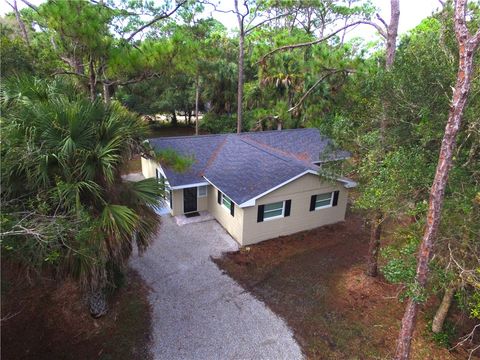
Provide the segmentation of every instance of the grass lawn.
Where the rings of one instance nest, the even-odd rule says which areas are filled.
[[[365,228],[361,216],[349,215],[345,223],[320,228],[268,241],[227,254],[216,260],[217,265],[268,306],[288,323],[308,359],[384,359],[392,357],[404,307],[397,299],[398,288],[384,282],[381,278],[374,279],[364,276],[365,260],[368,244],[368,232]],[[421,313],[414,343],[412,359],[463,359],[465,354],[451,353],[431,342]]]
[[[80,292],[69,282],[59,284],[46,280],[41,285],[31,286],[26,283],[25,278],[8,277],[2,270],[2,335],[1,339],[2,359],[33,359],[37,360],[50,359],[69,359],[130,360],[152,359],[149,348],[151,326],[150,319],[150,306],[147,299],[148,289],[138,274],[131,270],[127,276],[125,286],[116,293],[111,300],[109,313],[100,319],[95,320],[89,314]],[[12,273],[7,269],[6,273]]]

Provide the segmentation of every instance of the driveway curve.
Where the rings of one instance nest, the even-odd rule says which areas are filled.
[[[220,256],[222,252],[234,250],[238,248],[235,242],[216,221],[212,220],[204,222],[178,226],[172,217],[164,216],[159,234],[151,246],[143,256],[134,256],[131,261],[132,267],[137,270],[151,288],[150,299],[153,310],[153,337],[152,352],[155,359],[183,359],[187,360],[200,359],[302,359],[303,355],[290,330],[285,323],[262,303],[242,288],[232,279],[220,271],[210,258]]]

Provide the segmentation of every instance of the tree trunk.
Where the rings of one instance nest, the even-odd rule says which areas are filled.
[[[396,50],[396,42],[398,33],[399,19],[400,15],[399,0],[391,0],[391,15],[390,22],[387,28],[386,35],[387,36],[386,43],[386,47],[385,70],[390,71],[392,67],[395,60]],[[388,123],[388,119],[387,114],[389,106],[388,100],[385,97],[382,104],[383,109],[382,114],[380,121],[380,142],[383,148],[385,147],[385,140]]]
[[[103,85],[103,90],[104,100],[105,104],[110,104],[111,100],[111,98],[110,85],[104,82]]]
[[[92,102],[95,101],[96,97],[96,80],[95,71],[94,67],[93,58],[90,57],[89,66],[89,83],[90,95],[90,99]]]
[[[13,0],[13,5],[10,6],[13,8],[18,25],[22,34],[22,36],[28,47],[30,47],[30,44],[28,34],[24,23],[21,18],[19,11],[18,12],[17,1],[15,0]]]
[[[239,43],[238,66],[238,77],[237,100],[237,133],[240,133],[242,130],[242,123],[243,119],[242,110],[243,95],[244,83],[244,40],[245,36],[244,27],[244,16],[241,15],[238,9],[238,0],[234,1],[238,21],[239,27]]]
[[[396,41],[398,33],[399,20],[400,14],[399,0],[391,0],[391,16],[389,25],[387,29],[386,54],[386,69],[389,70],[392,66],[394,62],[395,58],[396,50]]]
[[[195,135],[199,135],[199,120],[198,116],[199,108],[199,95],[200,89],[199,80],[199,76],[197,75],[195,83]]]
[[[426,286],[428,274],[428,266],[431,256],[431,252],[438,229],[442,210],[445,190],[452,162],[453,152],[468,96],[470,90],[473,71],[473,56],[480,42],[480,30],[472,37],[466,25],[466,12],[467,0],[457,0],[455,4],[455,32],[459,47],[459,64],[456,83],[454,90],[448,118],[442,142],[436,171],[430,194],[426,225],[417,259],[416,281],[422,291]],[[412,337],[419,305],[412,297],[408,302],[399,335],[395,357],[396,360],[409,360]]]
[[[441,303],[434,317],[432,324],[432,332],[436,333],[440,333],[443,329],[443,325],[447,315],[452,302],[454,294],[455,294],[457,287],[456,283],[452,282],[446,289]]]
[[[173,126],[176,126],[178,122],[177,120],[176,113],[174,110],[172,113],[172,122],[171,122]]]
[[[380,247],[380,243],[382,228],[383,216],[381,213],[377,213],[373,218],[371,224],[371,229],[368,254],[367,269],[366,274],[371,277],[376,277],[378,274],[378,255]]]

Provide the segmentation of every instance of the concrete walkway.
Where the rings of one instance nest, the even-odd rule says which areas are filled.
[[[237,249],[236,243],[215,220],[178,227],[170,216],[163,216],[160,233],[152,245],[142,257],[134,256],[131,262],[132,267],[138,271],[151,288],[150,300],[153,307],[153,336],[152,353],[156,359],[180,359],[184,360],[201,359],[299,359],[303,357],[299,347],[286,324],[262,303],[246,292],[234,281],[220,271],[210,258],[220,256],[222,252]]]

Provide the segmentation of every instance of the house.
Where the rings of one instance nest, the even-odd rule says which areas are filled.
[[[316,129],[288,130],[193,136],[156,138],[148,140],[152,147],[158,150],[172,149],[181,155],[193,157],[193,164],[184,172],[176,172],[172,168],[142,157],[142,172],[145,177],[156,177],[165,182],[169,190],[169,205],[172,216],[201,211],[209,211],[240,245],[249,245],[268,239],[342,221],[345,216],[348,194],[348,189],[355,186],[355,182],[342,177],[320,177],[322,163],[347,159],[351,155],[345,151],[332,149],[332,142]]]

